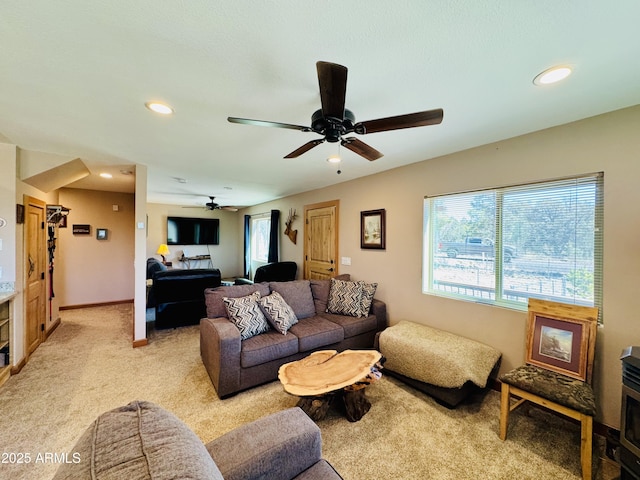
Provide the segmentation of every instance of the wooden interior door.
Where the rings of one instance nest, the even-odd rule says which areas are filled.
[[[26,298],[26,329],[25,336],[27,355],[31,354],[43,340],[46,315],[46,231],[45,227],[46,221],[46,203],[32,197],[25,196],[24,251],[24,270]]]
[[[304,279],[327,279],[338,275],[338,220],[339,200],[305,206],[304,211],[305,218],[304,253]]]

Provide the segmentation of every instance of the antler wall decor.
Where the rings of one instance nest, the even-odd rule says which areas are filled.
[[[285,223],[286,227],[284,234],[288,236],[291,241],[296,245],[297,235],[297,229],[292,231],[291,227],[293,222],[297,216],[295,209],[290,209],[288,217]]]

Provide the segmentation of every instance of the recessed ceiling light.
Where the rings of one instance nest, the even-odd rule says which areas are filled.
[[[155,112],[160,114],[167,115],[171,114],[175,111],[169,106],[165,104],[158,102],[148,102],[144,104],[147,108]]]
[[[555,83],[564,79],[569,76],[572,72],[572,67],[564,65],[550,68],[544,71],[539,74],[534,78],[533,83],[537,85],[546,85],[550,84]]]
[[[109,179],[112,178],[112,174],[104,172],[102,173],[100,173],[100,177]]]

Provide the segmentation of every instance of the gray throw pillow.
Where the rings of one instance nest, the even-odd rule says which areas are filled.
[[[269,323],[279,332],[286,335],[289,328],[293,325],[298,322],[298,320],[293,310],[284,300],[278,292],[272,292],[270,295],[260,298],[258,302]]]
[[[232,298],[224,297],[223,301],[226,307],[229,320],[239,329],[241,335],[241,339],[245,340],[259,334],[269,330],[269,325],[264,315],[257,302],[260,298],[260,292],[255,292],[250,295],[244,297]]]

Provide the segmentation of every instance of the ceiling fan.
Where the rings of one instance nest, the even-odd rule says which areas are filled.
[[[213,211],[214,210],[224,210],[236,212],[238,211],[238,208],[233,206],[223,206],[215,202],[215,196],[209,196],[210,202],[205,203],[204,208],[207,210]],[[188,206],[182,208],[203,208],[202,206]]]
[[[352,111],[345,108],[346,84],[347,80],[347,68],[341,65],[320,61],[316,63],[321,101],[321,109],[313,113],[310,127],[276,122],[232,117],[228,117],[228,121],[234,123],[292,129],[308,132],[313,132],[323,136],[322,138],[311,140],[283,158],[295,158],[326,141],[333,143],[340,142],[342,146],[371,161],[381,158],[383,154],[355,137],[343,137],[348,134],[354,133],[361,135],[399,129],[433,125],[441,123],[443,118],[443,109],[437,109],[355,123],[355,117]]]

